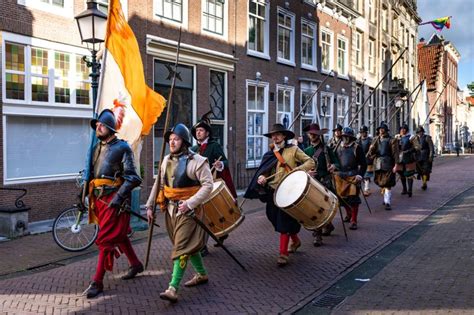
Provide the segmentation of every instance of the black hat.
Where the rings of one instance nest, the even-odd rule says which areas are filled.
[[[360,133],[364,132],[368,132],[368,127],[364,125],[360,127],[359,131]]]
[[[421,125],[417,127],[419,128],[416,129],[416,133],[424,132],[423,133],[426,131],[424,129]]]
[[[388,125],[384,122],[382,121],[379,127],[377,127],[377,131],[378,133],[379,129],[385,129],[386,133],[387,131],[388,133],[389,129]]]
[[[351,139],[356,139],[354,132],[354,130],[350,127],[344,127],[342,131],[342,136],[345,136],[353,138]]]
[[[341,124],[337,123],[335,128],[332,130],[333,132],[337,130],[342,131],[343,130],[343,126]]]
[[[408,124],[404,123],[400,126],[399,130],[403,129],[407,129],[405,130],[409,131],[409,127]]]
[[[303,132],[305,132],[318,135],[322,135],[328,132],[328,129],[326,128],[321,129],[319,125],[320,124],[312,123],[304,128],[303,127]]]
[[[92,119],[90,123],[91,127],[95,130],[97,128],[96,126],[97,122],[99,122],[106,126],[108,129],[115,133],[117,132],[115,128],[116,124],[116,119],[114,114],[112,110],[108,109],[104,109],[100,114],[98,118],[96,119]]]
[[[286,129],[282,124],[278,123],[274,124],[271,131],[263,135],[266,137],[271,138],[271,135],[274,133],[281,133],[285,135],[286,139],[292,139],[296,136],[295,135],[292,131]]]
[[[164,133],[164,138],[166,142],[169,142],[169,138],[171,134],[175,134],[182,138],[183,142],[189,147],[191,146],[191,138],[189,130],[184,124],[180,123],[177,123],[172,129]]]
[[[196,129],[200,127],[203,128],[209,132],[209,138],[212,138],[212,129],[210,120],[209,116],[213,113],[212,110],[202,116],[199,122],[192,126],[191,131],[192,136],[196,139]]]

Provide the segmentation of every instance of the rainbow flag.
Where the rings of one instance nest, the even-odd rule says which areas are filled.
[[[445,26],[448,30],[449,29],[451,25],[450,20],[451,16],[447,16],[447,17],[438,18],[428,22],[420,23],[419,25],[431,24],[437,31],[441,31]]]

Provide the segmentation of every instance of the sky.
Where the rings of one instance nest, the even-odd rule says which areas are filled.
[[[431,24],[419,26],[419,37],[428,40],[435,32],[443,35],[445,39],[451,41],[459,52],[461,56],[458,66],[458,86],[467,94],[468,90],[466,86],[469,83],[474,81],[474,30],[472,26],[472,20],[474,17],[474,0],[417,0],[418,9],[418,13],[423,22],[446,16],[452,16],[451,21],[451,29],[444,28],[441,32],[437,32]]]

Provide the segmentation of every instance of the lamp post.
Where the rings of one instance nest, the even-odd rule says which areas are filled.
[[[96,109],[98,85],[98,81],[100,74],[100,64],[97,60],[97,53],[101,43],[105,40],[106,27],[107,19],[107,15],[98,9],[98,4],[92,0],[87,1],[87,9],[76,16],[75,15],[82,43],[86,43],[87,46],[91,53],[91,59],[89,62],[86,56],[83,57],[83,60],[91,70],[90,76],[91,78],[91,85],[93,100],[93,115],[96,116],[95,110]]]
[[[87,3],[87,9],[76,16],[75,15],[82,43],[86,43],[87,47],[91,52],[91,58],[90,62],[85,55],[82,59],[90,69],[91,67],[91,74],[90,72],[93,104],[93,118],[97,118],[96,109],[98,86],[98,81],[100,74],[100,65],[97,61],[97,53],[101,43],[105,41],[105,34],[107,18],[107,15],[98,9],[98,5],[95,1],[89,0]],[[89,148],[86,159],[85,169],[83,175],[83,183],[82,204],[85,204],[85,197],[88,190],[88,184],[90,180],[93,149],[97,141],[97,138],[95,132],[91,132]]]

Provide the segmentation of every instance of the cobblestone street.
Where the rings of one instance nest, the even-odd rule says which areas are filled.
[[[15,272],[11,260],[17,257],[17,264],[22,265],[24,260],[32,261],[27,249],[12,255],[11,243],[16,241],[16,248],[20,248],[23,239],[0,243],[1,270],[8,267],[10,271],[0,283],[0,307],[3,313],[12,314],[112,313],[116,314],[169,313],[213,313],[218,314],[255,313],[263,314],[295,312],[313,300],[341,278],[454,197],[472,186],[474,175],[472,156],[442,158],[436,161],[432,178],[427,191],[421,191],[419,182],[415,183],[413,198],[400,195],[400,185],[394,188],[393,211],[383,211],[381,196],[372,185],[373,195],[368,199],[372,210],[371,216],[364,204],[361,208],[359,228],[356,232],[348,230],[349,242],[345,241],[339,215],[335,219],[336,230],[332,236],[324,238],[324,247],[313,248],[311,232],[302,230],[301,237],[304,245],[290,257],[290,264],[284,268],[278,268],[276,264],[278,253],[278,236],[268,221],[262,208],[254,205],[241,226],[232,233],[226,243],[229,249],[249,269],[245,273],[219,248],[210,247],[210,255],[204,258],[210,279],[208,284],[195,288],[181,288],[179,292],[179,303],[172,305],[159,299],[157,295],[168,286],[172,265],[169,257],[171,246],[162,226],[153,240],[151,263],[149,269],[133,280],[126,282],[119,278],[127,269],[126,260],[122,257],[117,260],[113,273],[108,273],[105,280],[105,293],[94,300],[88,300],[80,295],[88,284],[95,270],[96,257],[90,257],[48,270],[34,273]],[[341,312],[351,313],[355,310],[365,313],[368,305],[359,305],[355,301],[361,301],[374,293],[386,294],[376,283],[383,283],[392,289],[389,297],[396,296],[389,308],[399,309],[404,300],[402,292],[409,296],[411,288],[401,285],[403,278],[415,276],[426,281],[418,287],[420,291],[430,287],[430,280],[445,284],[437,286],[438,298],[442,298],[445,289],[457,287],[453,293],[472,292],[472,272],[461,282],[448,283],[441,280],[450,277],[451,272],[457,272],[456,280],[462,275],[462,266],[472,266],[472,250],[463,263],[455,258],[469,253],[447,251],[453,244],[469,242],[467,230],[471,221],[461,218],[472,218],[468,208],[460,205],[452,209],[428,234],[418,241],[424,250],[419,250],[414,246],[392,263],[394,267],[377,275],[383,280],[370,282],[353,297],[342,304]],[[464,224],[450,225],[450,231],[436,247],[422,246],[424,242],[429,242],[432,233],[445,233],[442,226],[453,220]],[[434,264],[439,257],[437,277],[427,278],[421,274],[422,264]],[[51,248],[42,252],[39,257],[55,257],[58,251],[51,239]],[[146,242],[138,241],[135,245],[139,257],[145,257]],[[414,251],[423,259],[413,258],[408,264],[403,255],[411,256]],[[411,270],[409,275],[398,274],[399,268]],[[383,298],[375,311],[383,311],[385,303]],[[38,239],[38,246],[45,240],[43,235],[29,237]],[[189,267],[184,279],[191,277],[193,271]],[[457,225],[461,231],[455,234]],[[246,210],[253,204],[248,202]]]

